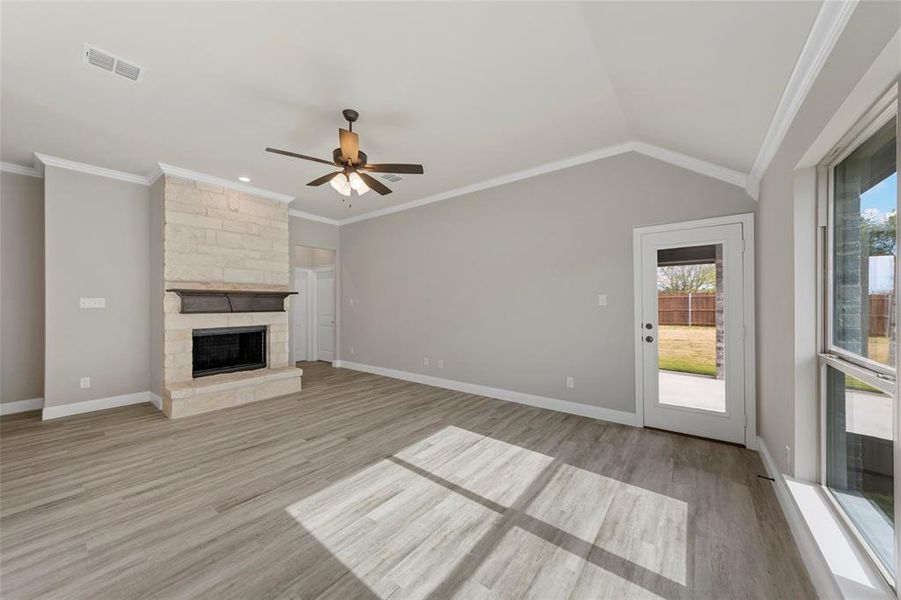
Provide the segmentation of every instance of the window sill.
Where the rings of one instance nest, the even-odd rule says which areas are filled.
[[[763,441],[759,440],[758,445],[762,461],[768,473],[775,481],[775,491],[811,580],[819,596],[823,598],[885,599],[895,598],[894,592],[849,532],[818,484],[801,481],[782,475],[776,467]]]

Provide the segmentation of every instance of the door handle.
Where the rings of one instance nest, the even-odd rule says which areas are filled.
[[[645,341],[649,343],[653,342],[654,340],[653,336],[648,335],[648,336],[645,337]]]

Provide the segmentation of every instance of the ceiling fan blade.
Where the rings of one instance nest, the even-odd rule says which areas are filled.
[[[342,171],[337,171],[325,175],[316,179],[315,179],[307,184],[309,186],[319,186],[329,181],[336,175],[342,173]]]
[[[424,170],[422,165],[414,164],[367,164],[362,168],[368,171],[389,173],[410,174],[423,174]]]
[[[357,172],[369,188],[375,191],[381,195],[386,195],[392,193],[392,190],[371,176],[367,174],[362,172]]]
[[[350,161],[353,165],[359,160],[359,142],[357,134],[343,128],[339,130],[339,136],[341,152],[344,159]]]
[[[321,159],[278,149],[267,147],[265,151],[269,152],[302,159],[316,162],[329,165],[334,167],[335,162]]]

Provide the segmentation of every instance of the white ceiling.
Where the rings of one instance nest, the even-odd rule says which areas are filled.
[[[59,4],[2,2],[0,160],[30,166],[35,152],[143,175],[162,162],[230,180],[249,175],[254,186],[295,196],[294,208],[338,220],[414,200],[631,139],[651,143],[744,172],[749,172],[821,2],[749,2],[507,3],[63,3]],[[309,188],[304,183],[326,172],[329,167],[264,153],[268,145],[329,159],[342,123],[340,109],[350,107],[362,113],[355,129],[371,162],[422,162],[426,172],[393,185],[394,193],[382,198],[370,192],[346,208],[331,187]],[[135,83],[83,63],[80,52],[85,41],[145,67],[143,81]]]

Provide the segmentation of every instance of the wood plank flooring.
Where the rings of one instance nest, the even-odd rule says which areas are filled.
[[[0,592],[3,598],[382,598],[767,598],[804,599],[814,596],[776,500],[755,452],[658,431],[631,428],[327,366],[306,363],[303,393],[171,422],[149,405],[139,405],[41,423],[37,412],[0,418]]]

